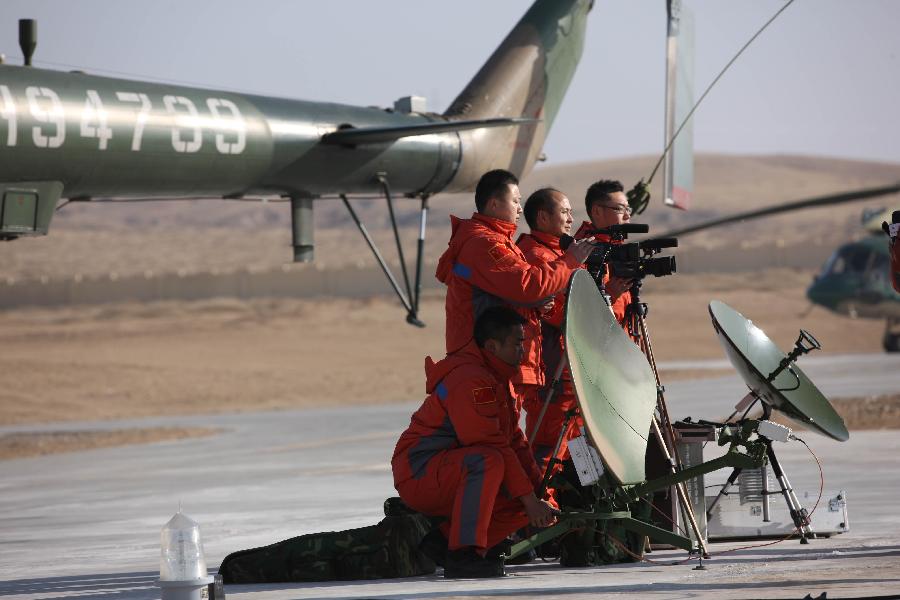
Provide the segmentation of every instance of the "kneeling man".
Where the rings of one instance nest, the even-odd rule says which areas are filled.
[[[487,552],[512,533],[527,524],[543,528],[553,523],[553,507],[534,495],[540,484],[540,476],[518,423],[515,399],[510,382],[523,358],[524,319],[511,309],[499,306],[485,310],[475,323],[473,340],[437,363],[426,358],[426,390],[429,394],[398,441],[392,460],[395,488],[408,506],[426,515],[447,517],[440,529],[449,542],[444,577],[490,577],[503,575],[503,565],[496,552]]]

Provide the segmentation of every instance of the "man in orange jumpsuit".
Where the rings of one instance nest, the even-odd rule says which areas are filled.
[[[563,427],[566,412],[577,405],[568,367],[562,373],[562,388],[556,391],[539,424],[538,420],[558,366],[563,358],[562,322],[565,310],[566,294],[564,289],[555,297],[552,309],[542,315],[540,322],[536,324],[537,331],[530,334],[526,331],[526,357],[522,367],[522,379],[526,384],[523,389],[523,405],[526,412],[526,433],[531,443],[533,455],[542,473],[546,470]],[[545,264],[558,259],[564,253],[559,244],[561,236],[570,233],[573,222],[572,211],[569,200],[561,191],[551,188],[536,190],[527,200],[524,209],[525,218],[531,230],[529,234],[524,234],[516,241],[528,262],[534,265]],[[580,435],[581,417],[569,421],[557,458],[564,459],[567,455],[567,441]],[[540,351],[529,351],[527,345],[531,339],[540,345]]]
[[[590,186],[586,192],[585,205],[590,221],[583,222],[574,237],[578,239],[589,237],[588,231],[630,222],[631,210],[623,186],[618,180],[600,180]],[[624,326],[626,309],[632,300],[630,290],[634,281],[618,277],[610,277],[608,266],[603,279],[604,289],[610,300],[610,304],[617,321]],[[596,234],[591,238],[598,242],[611,243],[610,236],[603,234]]]
[[[491,549],[513,532],[528,524],[543,528],[553,523],[553,508],[534,494],[540,483],[540,476],[518,423],[517,412],[510,381],[523,357],[524,319],[509,307],[492,307],[481,314],[475,324],[473,339],[438,363],[426,358],[427,397],[396,445],[392,460],[395,487],[403,501],[410,507],[426,515],[448,517],[440,529],[448,541],[444,577],[490,577],[503,575],[503,562]]]
[[[894,211],[892,215],[892,224],[883,223],[884,228],[889,237],[889,246],[891,259],[890,274],[893,286],[896,291],[900,293],[900,242],[897,241],[900,236],[900,211]]]
[[[483,175],[476,188],[475,199],[477,212],[469,219],[460,219],[451,215],[452,233],[448,248],[439,260],[436,278],[447,285],[446,308],[446,351],[451,354],[471,341],[474,320],[488,307],[502,305],[515,307],[529,319],[536,322],[541,308],[566,286],[573,270],[579,267],[591,252],[592,244],[589,240],[574,243],[558,259],[535,266],[527,262],[522,252],[512,240],[521,211],[518,181],[513,174],[503,170],[494,170]]]

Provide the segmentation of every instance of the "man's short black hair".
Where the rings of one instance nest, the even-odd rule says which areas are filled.
[[[505,306],[495,306],[485,310],[476,320],[474,327],[474,337],[478,347],[483,348],[487,340],[491,339],[503,343],[517,326],[525,325],[526,320],[514,310]]]
[[[590,216],[592,207],[595,203],[609,200],[610,194],[617,192],[623,192],[624,188],[621,182],[616,180],[599,180],[590,186],[586,192],[585,201],[585,205],[589,218]]]
[[[475,196],[476,209],[481,214],[490,199],[506,193],[507,189],[506,185],[518,185],[518,178],[512,173],[502,169],[498,169],[486,172],[480,179],[476,187]]]
[[[554,195],[563,193],[553,187],[546,187],[538,190],[532,193],[528,198],[524,206],[523,211],[526,220],[531,230],[535,230],[537,226],[537,216],[539,211],[552,212],[554,205]]]

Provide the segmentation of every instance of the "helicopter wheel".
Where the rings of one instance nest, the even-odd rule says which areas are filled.
[[[900,352],[900,330],[900,320],[891,319],[887,321],[885,331],[883,338],[883,347],[886,352],[891,353]]]

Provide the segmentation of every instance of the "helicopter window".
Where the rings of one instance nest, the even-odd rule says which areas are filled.
[[[838,275],[844,272],[845,264],[845,260],[837,253],[833,253],[824,266],[822,270],[822,275],[829,275],[833,274]]]
[[[870,261],[871,253],[866,249],[850,247],[839,251],[832,256],[825,268],[826,274],[832,274],[839,275],[845,273],[864,273]]]

